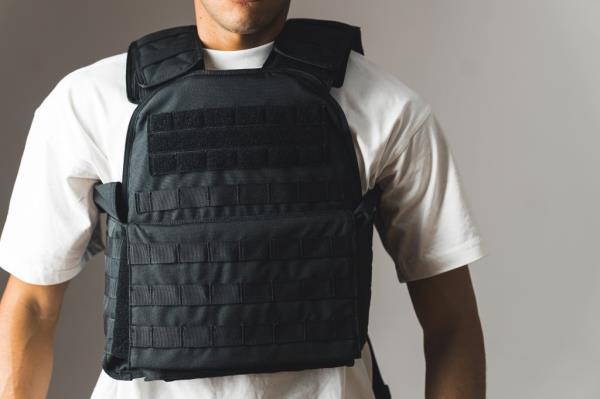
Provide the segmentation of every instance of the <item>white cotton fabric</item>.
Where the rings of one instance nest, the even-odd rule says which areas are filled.
[[[118,54],[73,72],[60,81],[35,112],[11,198],[7,217],[0,240],[0,266],[20,279],[33,284],[55,284],[71,279],[81,271],[91,256],[101,251],[104,245],[92,196],[94,183],[121,181],[127,125],[135,106],[127,101],[125,83],[126,54]],[[384,189],[377,227],[385,247],[395,263],[399,280],[403,282],[426,278],[475,261],[484,255],[483,246],[463,193],[459,176],[443,132],[427,104],[396,78],[357,53],[351,53],[343,88],[332,88],[332,94],[346,114],[352,133],[364,192],[378,183]],[[370,352],[365,346],[362,358],[357,360],[355,366],[268,374],[242,375],[172,382],[116,381],[102,371],[92,395],[94,399],[212,398],[245,399],[367,399],[372,397]],[[272,48],[272,42],[259,47],[238,51],[205,50],[206,67],[213,69],[258,68],[263,64]]]

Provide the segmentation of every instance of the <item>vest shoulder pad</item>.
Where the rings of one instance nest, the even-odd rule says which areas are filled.
[[[128,100],[137,104],[148,90],[177,77],[187,73],[196,68],[202,67],[202,50],[200,42],[197,37],[196,25],[190,25],[166,29],[148,34],[130,44],[128,48],[126,81]]]
[[[327,71],[332,77],[332,84],[336,87],[342,86],[349,55],[351,50],[364,54],[362,45],[360,28],[337,21],[310,19],[299,18],[287,20],[284,28],[275,40],[274,47],[275,51],[284,56],[292,59]]]
[[[127,95],[131,102],[138,103],[156,87],[203,66],[203,54],[202,47],[195,24],[162,30],[146,35],[131,43],[128,50],[126,79]],[[289,19],[274,42],[274,52],[290,60],[294,63],[307,66],[307,71],[327,78],[333,86],[339,87],[343,84],[347,61],[351,50],[363,53],[360,28],[336,21],[309,19]]]

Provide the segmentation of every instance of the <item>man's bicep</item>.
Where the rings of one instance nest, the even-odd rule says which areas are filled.
[[[475,295],[468,267],[467,265],[429,278],[406,283],[417,316],[421,325],[426,333],[433,333],[447,334],[456,329],[463,329],[467,326],[479,327],[479,319]]]
[[[41,320],[45,320],[54,321],[58,319],[65,292],[68,286],[68,281],[62,283],[51,285],[40,285],[30,284],[13,275],[10,275],[1,298],[2,305],[15,311],[16,309],[28,312]]]

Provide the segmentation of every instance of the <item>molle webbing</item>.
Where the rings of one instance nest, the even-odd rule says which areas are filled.
[[[131,306],[201,306],[235,304],[281,302],[287,301],[350,297],[354,295],[353,284],[351,280],[331,276],[319,278],[308,278],[303,280],[287,281],[252,282],[195,284],[177,285],[131,285]],[[106,283],[111,287],[113,279]]]
[[[301,342],[325,341],[337,339],[353,339],[354,335],[352,326],[353,320],[333,320],[282,322],[270,324],[244,324],[237,326],[220,326],[216,325],[200,326],[167,327],[147,326],[132,326],[132,346],[143,348],[200,348],[234,346],[274,345]]]
[[[128,289],[128,273],[126,259],[126,246],[122,244],[125,233],[124,227],[117,219],[119,211],[118,203],[120,184],[114,183],[95,185],[94,196],[95,201],[107,214],[107,232],[105,252],[105,282],[103,303],[104,311],[105,357],[112,357],[112,362],[115,366],[126,359],[128,351],[126,338],[129,334]],[[122,375],[128,378],[130,372],[124,371]]]
[[[181,187],[174,190],[161,190],[135,193],[136,212],[142,213],[192,208],[213,207],[240,205],[278,204],[289,204],[311,202],[342,201],[345,197],[345,185],[336,181],[297,181],[281,183],[253,183],[188,187]]]
[[[267,240],[203,241],[149,244],[143,243],[130,243],[128,247],[129,264],[133,265],[144,264],[160,264],[206,262],[236,262],[266,260],[299,259],[325,258],[347,256],[351,254],[351,236],[323,237],[283,238],[272,238]],[[112,244],[109,246],[119,246],[123,244]]]

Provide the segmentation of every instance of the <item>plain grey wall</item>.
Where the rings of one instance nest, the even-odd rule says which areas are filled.
[[[600,2],[593,0],[370,0],[293,0],[292,15],[344,20],[362,26],[367,55],[394,73],[429,100],[446,130],[473,209],[492,255],[472,266],[487,342],[489,398],[600,398],[600,374],[600,272],[594,250],[598,246],[600,219],[596,206],[600,201],[598,149],[600,145],[600,73]],[[126,49],[127,42],[148,31],[193,21],[192,1],[145,1],[0,0],[0,111],[1,115],[0,206],[3,221],[33,110],[61,77],[73,69]],[[101,352],[102,264],[98,256],[69,288],[56,342],[55,374],[49,398],[87,398],[99,373]],[[392,386],[396,398],[422,398],[424,375],[420,332],[404,286],[398,285],[392,264],[377,243],[372,333],[384,375]]]

